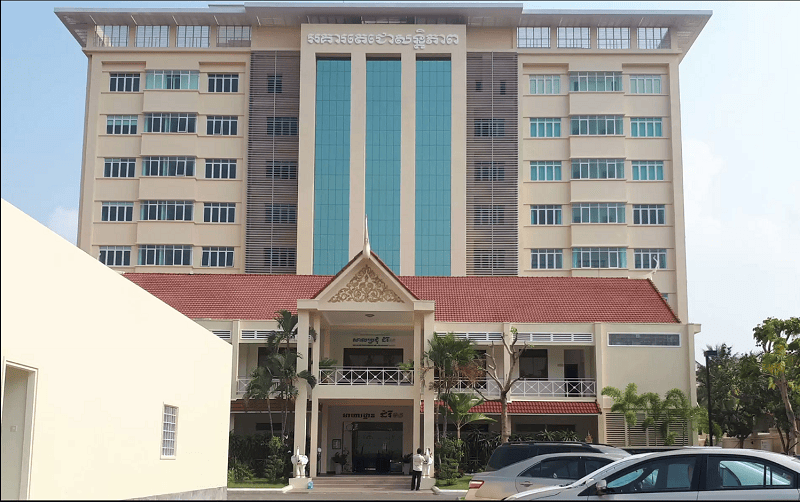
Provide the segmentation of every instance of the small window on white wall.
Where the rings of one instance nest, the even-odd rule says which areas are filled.
[[[164,405],[162,431],[162,435],[161,458],[174,458],[176,451],[176,432],[178,408],[170,405]]]

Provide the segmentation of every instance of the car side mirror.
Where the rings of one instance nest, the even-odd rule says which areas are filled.
[[[595,485],[596,494],[599,495],[603,495],[607,493],[607,484],[605,480],[599,480]]]

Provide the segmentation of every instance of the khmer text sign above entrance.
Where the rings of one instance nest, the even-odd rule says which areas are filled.
[[[371,347],[392,347],[396,345],[396,338],[391,336],[382,336],[371,336],[353,337],[352,342],[352,347],[362,347],[366,346]]]
[[[311,44],[352,45],[413,45],[415,50],[423,50],[430,45],[457,45],[460,37],[456,34],[425,34],[425,29],[416,29],[414,34],[406,34],[408,35],[382,33],[374,34],[349,34],[311,33],[307,34],[307,42]]]

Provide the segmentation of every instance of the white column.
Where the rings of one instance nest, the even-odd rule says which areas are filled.
[[[317,464],[318,453],[317,450],[319,430],[319,400],[315,392],[312,391],[311,398],[310,437],[311,436],[309,458],[309,472],[312,477],[318,475]],[[313,326],[317,336],[316,340],[312,342],[312,375],[318,379],[319,375],[320,345],[321,345],[320,318],[318,314],[313,316]]]
[[[434,391],[427,387],[423,391],[424,400],[423,433],[423,452],[426,448],[430,448],[432,456],[434,453],[434,435],[435,427],[434,423],[435,411]],[[429,340],[433,339],[434,335],[434,312],[424,314],[424,329],[423,346],[427,346]],[[427,380],[433,379],[432,371]]]
[[[414,319],[413,337],[414,343],[413,347],[414,373],[414,384],[419,391],[414,393],[412,413],[412,454],[420,447],[421,427],[420,406],[422,401],[421,397],[424,393],[424,389],[421,375],[423,344],[422,325],[423,317],[415,314]],[[432,371],[428,378],[433,378]],[[427,380],[424,385],[427,385]]]
[[[297,386],[298,390],[295,406],[294,443],[293,453],[299,448],[301,453],[304,453],[305,447],[308,394],[308,384],[304,381],[300,381]],[[298,311],[298,328],[296,340],[297,353],[303,356],[297,359],[297,373],[308,369],[308,345],[309,323],[309,311]]]

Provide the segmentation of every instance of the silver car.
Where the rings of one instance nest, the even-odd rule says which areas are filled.
[[[543,499],[596,501],[639,500],[789,500],[800,501],[800,460],[785,455],[757,450],[688,447],[680,450],[634,455],[608,465],[567,486],[542,488],[511,495],[508,500],[536,500]]]
[[[541,455],[514,463],[498,470],[481,473],[474,475],[470,482],[465,499],[470,500],[488,499],[499,500],[514,494],[539,487],[568,484],[622,457],[600,453],[582,452],[558,453]]]

